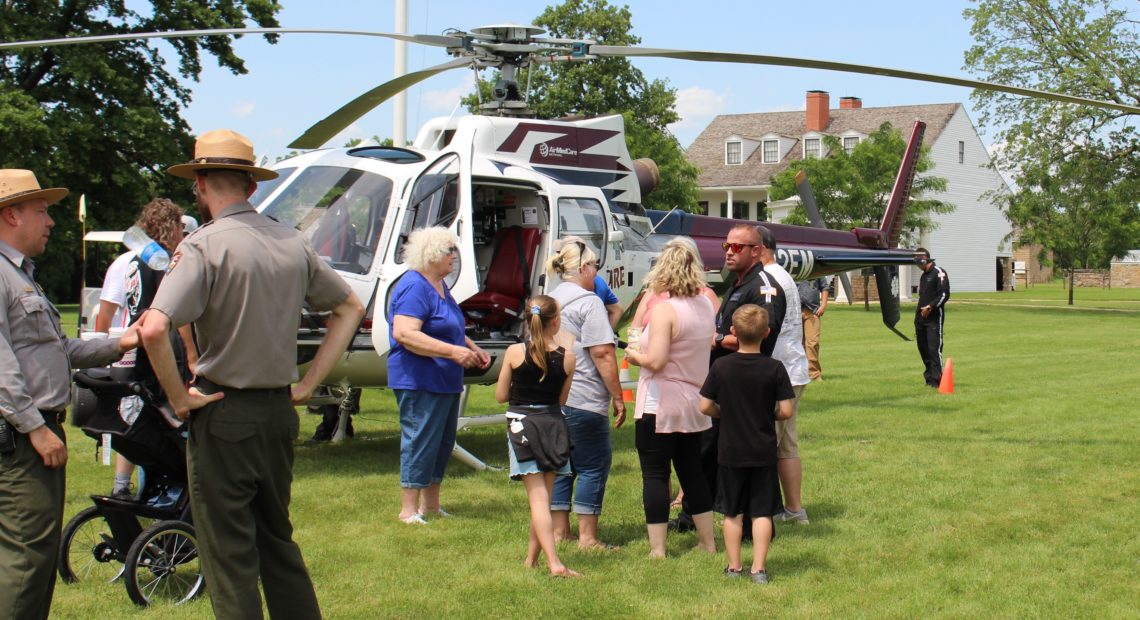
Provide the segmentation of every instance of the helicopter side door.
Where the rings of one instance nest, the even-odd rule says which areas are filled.
[[[443,280],[458,303],[478,292],[478,271],[475,259],[472,226],[472,190],[470,160],[450,151],[442,155],[424,170],[406,190],[397,215],[398,224],[386,248],[378,283],[377,299],[373,309],[372,343],[377,354],[384,357],[390,349],[389,336],[389,305],[394,284],[410,270],[403,255],[409,236],[414,230],[435,226],[447,227],[458,239],[459,257],[456,261],[454,271]]]

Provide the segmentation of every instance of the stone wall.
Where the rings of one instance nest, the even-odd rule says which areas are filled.
[[[1114,288],[1140,288],[1140,263],[1117,262],[1113,262],[1110,271],[1111,286]]]
[[[1074,280],[1074,286],[1077,288],[1110,288],[1110,277],[1109,270],[1097,269],[1078,269],[1073,272]]]
[[[1042,265],[1038,258],[1041,249],[1041,245],[1027,245],[1015,248],[1013,252],[1013,260],[1025,262],[1029,285],[1049,282],[1053,278],[1052,268]],[[1026,285],[1026,280],[1020,277],[1017,282],[1017,287],[1022,287]],[[1051,252],[1049,256],[1051,259]]]

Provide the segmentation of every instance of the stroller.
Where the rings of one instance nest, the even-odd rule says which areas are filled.
[[[96,579],[109,582],[122,578],[131,601],[141,606],[164,602],[180,604],[202,594],[205,585],[190,509],[185,456],[185,436],[181,429],[171,426],[178,420],[163,413],[143,383],[130,380],[130,370],[111,367],[84,370],[76,373],[73,424],[96,440],[109,433],[113,449],[140,467],[139,493],[132,500],[92,494],[93,505],[76,514],[63,528],[58,571],[65,583]],[[139,396],[142,406],[128,423],[120,413],[120,400],[127,396]]]

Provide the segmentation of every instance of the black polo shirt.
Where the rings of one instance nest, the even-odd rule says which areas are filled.
[[[774,277],[764,271],[762,263],[758,263],[746,273],[744,278],[733,283],[724,295],[721,306],[716,318],[716,330],[718,334],[729,334],[732,321],[732,316],[736,309],[745,304],[756,304],[768,310],[770,333],[761,344],[761,352],[769,357],[772,353],[786,312],[786,294]],[[717,346],[713,351],[711,357],[713,361],[734,351]]]

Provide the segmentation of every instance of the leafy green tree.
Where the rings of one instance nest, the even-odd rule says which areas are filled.
[[[141,206],[156,195],[171,196],[187,207],[191,204],[189,186],[161,172],[165,167],[189,159],[194,141],[180,112],[191,100],[191,90],[177,79],[198,80],[203,54],[213,55],[220,65],[238,74],[246,72],[242,60],[234,54],[229,36],[159,42],[143,40],[45,48],[27,48],[0,53],[0,166],[33,169],[43,186],[68,186],[73,194],[52,211],[56,225],[46,254],[38,260],[37,277],[55,300],[74,300],[79,289],[80,228],[76,206],[80,194],[87,194],[88,228],[120,228],[132,221]],[[248,19],[263,27],[279,26],[274,16],[280,8],[274,0],[155,0],[143,11],[144,3],[119,0],[11,0],[0,3],[0,40],[12,41],[169,30],[243,27]],[[158,52],[160,44],[173,47],[178,57],[177,69],[167,67]],[[102,264],[88,266],[89,272],[101,274]]]
[[[1052,252],[1056,266],[1066,269],[1107,267],[1111,259],[1140,246],[1140,134],[1135,128],[1135,114],[976,90],[973,97],[981,110],[980,125],[998,128],[997,142],[1003,145],[996,164],[1012,173],[1018,192],[993,196],[1018,230],[1021,243],[1041,243]],[[1140,104],[1140,44],[1135,17],[1119,3],[1102,0],[981,0],[966,12],[976,44],[965,53],[966,67],[982,79],[1133,105]]]
[[[663,80],[650,80],[626,58],[608,57],[587,61],[552,63],[521,71],[518,80],[521,90],[529,84],[528,106],[541,118],[556,118],[573,115],[594,116],[619,113],[625,118],[627,146],[633,158],[650,157],[657,163],[661,173],[661,183],[655,192],[642,199],[647,208],[670,209],[676,206],[686,210],[696,209],[698,195],[696,181],[699,171],[685,156],[683,149],[666,127],[678,120],[675,91]],[[632,15],[628,8],[611,6],[606,0],[567,0],[561,4],[548,7],[533,23],[544,28],[549,38],[591,39],[605,45],[636,45],[642,40],[632,34]],[[496,76],[479,83],[482,100],[490,100]],[[463,101],[473,113],[478,110],[478,96],[469,96]]]
[[[850,154],[845,151],[838,139],[832,136],[824,136],[823,141],[829,155],[823,158],[811,158],[793,162],[788,169],[772,178],[771,199],[780,200],[795,195],[795,175],[802,169],[810,181],[822,219],[829,228],[845,230],[854,227],[878,228],[885,212],[893,185],[906,148],[906,142],[901,133],[889,123],[885,123],[856,146]],[[926,193],[946,191],[947,179],[927,174],[933,167],[926,147],[921,151],[906,213],[904,235],[928,232],[936,227],[930,215],[953,212],[955,206],[951,203],[924,197]],[[809,222],[802,206],[796,206],[786,222],[806,226]],[[916,238],[905,238],[906,243],[916,242]]]

